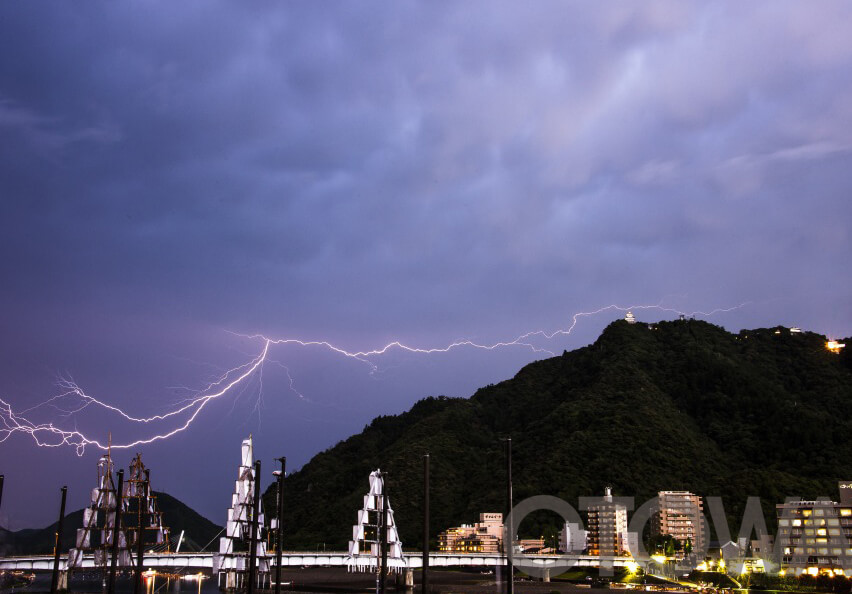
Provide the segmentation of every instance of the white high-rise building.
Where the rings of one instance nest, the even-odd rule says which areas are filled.
[[[588,507],[588,528],[587,547],[589,555],[604,556],[619,556],[630,554],[628,539],[627,511],[625,506],[614,502],[610,487],[606,487],[603,502]]]

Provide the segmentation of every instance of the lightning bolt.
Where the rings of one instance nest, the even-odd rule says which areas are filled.
[[[573,313],[569,326],[554,331],[536,330],[524,333],[512,339],[489,343],[483,343],[470,340],[457,340],[440,347],[425,347],[411,346],[396,340],[374,349],[351,351],[324,340],[304,340],[293,338],[271,338],[263,334],[237,335],[259,341],[262,345],[259,354],[243,364],[226,371],[168,412],[149,416],[135,416],[112,404],[103,401],[87,393],[72,378],[61,378],[57,383],[60,393],[41,403],[19,412],[15,411],[10,403],[0,398],[0,444],[17,434],[29,436],[38,447],[74,447],[78,455],[82,455],[88,446],[106,451],[108,445],[95,438],[89,437],[77,429],[65,429],[53,422],[39,423],[30,420],[26,415],[42,407],[53,407],[66,418],[79,414],[91,407],[103,409],[132,424],[173,423],[169,430],[124,443],[111,443],[113,449],[128,449],[164,440],[188,429],[210,402],[243,390],[251,377],[256,376],[260,392],[263,387],[263,364],[269,360],[270,349],[275,346],[289,345],[303,348],[318,347],[340,356],[358,361],[368,366],[372,374],[380,369],[374,360],[394,351],[423,355],[446,353],[462,348],[468,348],[488,351],[515,347],[552,355],[552,351],[533,344],[532,339],[545,340],[570,336],[581,319],[598,315],[608,311],[629,311],[654,310],[683,316],[708,318],[716,314],[734,311],[751,304],[747,302],[727,308],[717,308],[707,312],[700,311],[686,312],[663,306],[661,302],[654,305],[635,305],[626,307],[615,304],[605,306],[592,311]],[[290,385],[290,390],[300,398],[305,399],[295,388],[289,368],[277,361],[271,361],[285,368]],[[254,411],[260,415],[261,395],[255,405]]]

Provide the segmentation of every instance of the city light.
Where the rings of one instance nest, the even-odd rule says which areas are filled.
[[[844,343],[840,343],[834,340],[829,340],[826,344],[826,348],[830,351],[836,354],[840,353],[841,349],[845,348],[846,345]]]

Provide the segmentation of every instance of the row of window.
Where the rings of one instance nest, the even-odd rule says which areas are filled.
[[[848,533],[848,530],[844,530],[839,527],[826,528],[817,528],[793,529],[781,528],[778,532],[782,535],[790,535],[796,537],[803,535],[807,536],[840,536],[841,534]]]
[[[781,518],[778,520],[779,526],[823,526],[827,525],[832,526],[848,526],[852,527],[852,519],[839,519],[835,517],[824,519],[825,518],[810,519],[805,519],[793,518],[795,519]]]
[[[806,554],[813,555],[817,554],[824,555],[833,554],[831,555],[852,557],[852,548],[848,548],[844,549],[840,548],[816,547],[788,547],[784,549],[784,555],[802,555]]]
[[[821,516],[831,516],[852,517],[852,508],[818,507],[814,508],[779,508],[779,513],[781,513],[785,516],[797,516],[801,515],[802,517]]]

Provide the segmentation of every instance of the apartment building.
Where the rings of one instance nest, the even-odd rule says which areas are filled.
[[[820,500],[789,501],[776,506],[778,521],[778,531],[776,546],[780,548],[782,571],[798,575],[806,573],[812,574],[852,575],[852,481],[839,482],[840,501]]]
[[[652,526],[652,533],[656,535],[668,535],[677,540],[685,547],[688,542],[693,551],[702,551],[706,544],[706,528],[703,518],[703,506],[701,497],[687,491],[659,491],[657,501],[657,508]]]
[[[604,556],[618,556],[629,555],[627,511],[625,506],[614,502],[610,487],[606,487],[603,502],[589,506],[588,512],[588,522],[587,551],[589,555]]]

